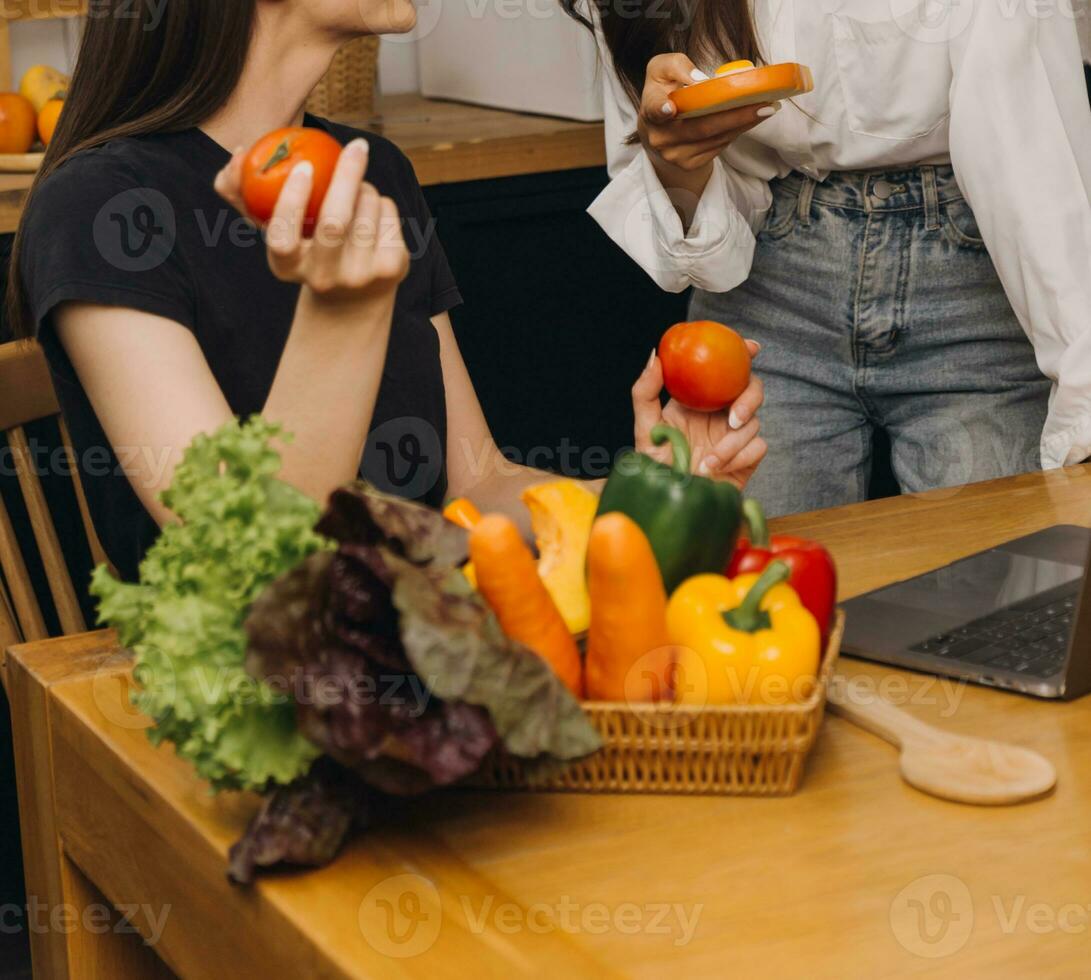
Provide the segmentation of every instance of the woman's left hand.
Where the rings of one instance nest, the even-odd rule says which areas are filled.
[[[658,447],[651,443],[651,431],[658,423],[665,423],[679,429],[691,443],[693,472],[713,479],[730,481],[743,490],[767,452],[768,446],[760,436],[760,424],[757,413],[764,400],[763,384],[755,374],[745,392],[725,411],[710,413],[691,410],[672,400],[662,407],[660,398],[663,385],[662,365],[654,351],[652,357],[632,389],[636,449],[664,463],[670,463],[670,445]],[[760,344],[746,340],[752,359],[760,352]]]

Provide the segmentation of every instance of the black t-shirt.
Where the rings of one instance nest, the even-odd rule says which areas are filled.
[[[174,320],[194,334],[234,414],[244,417],[262,411],[293,321],[300,287],[278,281],[270,272],[261,235],[215,193],[212,182],[230,154],[198,129],[122,140],[79,154],[42,183],[29,206],[21,268],[38,334],[51,366],[62,410],[70,428],[93,519],[107,554],[126,578],[136,578],[138,563],[158,532],[124,474],[140,447],[111,447],[50,322],[53,311],[64,302],[77,301],[136,309]],[[387,358],[360,474],[383,489],[439,506],[445,494],[446,410],[438,337],[429,319],[462,302],[410,162],[390,141],[308,116],[305,124],[325,129],[343,144],[362,134],[371,146],[367,179],[397,203],[412,260],[410,273],[398,292]]]

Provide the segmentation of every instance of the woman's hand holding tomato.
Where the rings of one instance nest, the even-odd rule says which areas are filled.
[[[664,360],[655,352],[632,390],[635,422],[635,443],[638,450],[665,463],[670,463],[670,446],[655,447],[649,435],[656,424],[664,422],[681,430],[690,442],[695,471],[702,475],[730,481],[743,489],[767,452],[768,446],[760,436],[760,423],[756,416],[764,398],[763,383],[754,375],[750,375],[745,387],[729,407],[713,412],[686,407],[674,398],[662,407],[660,397],[664,384]],[[743,341],[748,361],[758,355],[761,347],[755,341]]]
[[[304,285],[317,295],[339,299],[353,297],[391,299],[408,272],[409,260],[396,204],[364,181],[369,159],[367,142],[359,138],[342,149],[330,136],[318,133],[328,141],[308,138],[285,145],[284,130],[264,138],[250,154],[237,153],[216,179],[216,190],[237,209],[265,227],[270,268],[279,279]],[[277,155],[283,157],[266,166]]]

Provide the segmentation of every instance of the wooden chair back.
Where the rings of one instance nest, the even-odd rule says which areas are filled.
[[[36,341],[0,344],[0,430],[6,434],[10,456],[61,628],[65,635],[86,631],[86,625],[39,476],[35,468],[25,426],[37,420],[54,417],[58,420],[67,472],[73,476],[75,494],[94,563],[107,561],[91,522],[84,492],[75,465],[70,435],[62,417],[44,356]],[[4,645],[47,638],[47,627],[8,510],[0,498],[0,565],[4,582],[0,590],[0,642]]]

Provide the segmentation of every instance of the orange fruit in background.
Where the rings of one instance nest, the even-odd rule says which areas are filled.
[[[37,116],[33,105],[28,99],[16,93],[6,92],[0,94],[0,153],[11,154],[23,154],[29,151],[36,138]]]
[[[37,124],[38,135],[44,145],[48,146],[52,138],[65,103],[62,99],[52,99],[45,104],[38,115]]]

